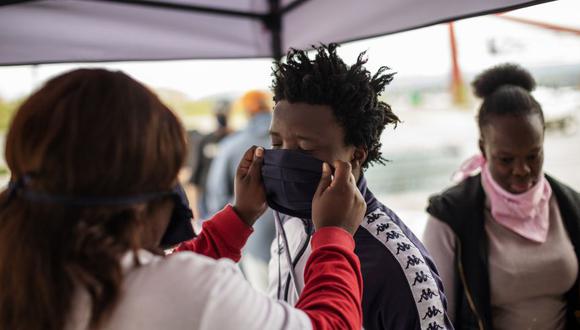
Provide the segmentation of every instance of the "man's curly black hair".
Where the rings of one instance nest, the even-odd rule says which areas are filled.
[[[305,103],[315,105],[326,105],[330,106],[338,122],[345,130],[345,145],[363,146],[369,152],[366,160],[362,165],[364,169],[370,164],[377,162],[383,164],[385,160],[380,151],[381,146],[380,137],[386,125],[391,124],[395,126],[401,121],[392,111],[388,104],[378,99],[387,84],[391,82],[395,73],[384,73],[390,68],[383,66],[373,75],[363,66],[367,63],[364,52],[360,53],[355,64],[349,67],[336,53],[338,45],[333,43],[328,45],[314,46],[317,55],[311,60],[305,50],[292,49],[288,52],[286,62],[276,64],[273,70],[272,88],[275,102],[285,100],[291,103]]]

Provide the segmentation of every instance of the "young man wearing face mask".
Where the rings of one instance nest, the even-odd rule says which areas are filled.
[[[363,172],[372,163],[382,163],[380,136],[387,124],[397,125],[399,120],[388,105],[378,99],[384,88],[392,80],[394,73],[384,73],[389,68],[383,67],[373,76],[365,67],[364,53],[360,54],[355,64],[348,67],[336,53],[337,44],[316,47],[314,59],[310,59],[305,51],[291,49],[285,63],[278,64],[273,73],[273,87],[275,106],[270,132],[272,149],[266,150],[262,172],[269,207],[274,210],[278,236],[272,244],[269,295],[295,304],[304,284],[304,267],[310,253],[309,241],[313,232],[311,202],[319,178],[322,161],[331,164],[336,160],[349,162],[354,177],[367,205],[365,217],[355,236],[355,253],[360,257],[363,279],[363,323],[365,329],[453,329],[446,314],[446,301],[439,276],[431,258],[422,244],[393,211],[379,202],[369,190]]]

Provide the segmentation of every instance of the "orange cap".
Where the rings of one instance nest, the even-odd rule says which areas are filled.
[[[269,103],[270,103],[271,97],[269,93],[262,91],[257,90],[253,90],[247,92],[242,96],[240,101],[243,108],[247,113],[252,114],[263,112],[267,112],[271,111]]]

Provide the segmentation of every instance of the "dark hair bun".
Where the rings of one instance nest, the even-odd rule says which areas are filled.
[[[475,95],[481,98],[487,97],[500,87],[504,85],[512,85],[521,87],[530,92],[535,88],[536,84],[535,80],[527,70],[516,64],[506,63],[507,64],[502,64],[489,69],[478,75],[472,83]]]

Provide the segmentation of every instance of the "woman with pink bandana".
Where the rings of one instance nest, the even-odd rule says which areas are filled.
[[[480,155],[472,158],[460,170],[462,182],[431,198],[427,210],[430,216],[423,240],[437,264],[446,290],[449,314],[456,329],[578,329],[579,303],[578,267],[580,252],[580,194],[542,172],[545,124],[541,106],[530,93],[535,88],[535,81],[528,71],[516,65],[505,64],[490,69],[479,75],[473,83],[475,94],[483,100],[478,115]],[[480,170],[480,174],[469,176],[476,170]]]

